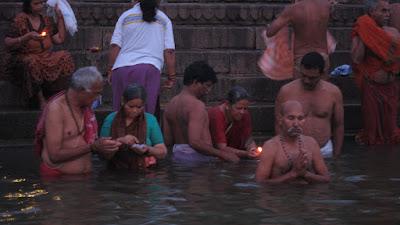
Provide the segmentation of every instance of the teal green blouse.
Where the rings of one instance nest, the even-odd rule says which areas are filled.
[[[164,143],[164,141],[161,130],[156,119],[152,114],[146,113],[145,112],[145,116],[147,125],[147,145],[152,146],[162,143]],[[116,113],[117,112],[112,112],[114,113],[109,114],[104,121],[100,134],[100,137],[110,137],[111,133],[111,125],[115,117]]]

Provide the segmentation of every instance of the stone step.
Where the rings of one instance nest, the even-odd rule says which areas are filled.
[[[269,23],[278,16],[287,5],[286,4],[268,3],[205,3],[201,4],[195,3],[165,3],[160,5],[160,10],[164,11],[173,22],[174,25],[186,25],[195,26],[200,25],[213,26],[230,26],[233,24],[236,26],[264,26]],[[114,26],[121,14],[132,7],[132,3],[71,2],[71,6],[74,12],[79,26]],[[331,16],[330,27],[336,27],[351,26],[356,21],[358,17],[364,14],[364,9],[362,5],[348,4],[344,4],[335,6],[335,10]],[[0,25],[7,25],[16,15],[22,11],[21,8],[22,4],[11,2],[0,2]]]
[[[26,110],[10,109],[0,111],[0,127],[8,129],[0,129],[0,141],[27,139],[34,139],[34,132],[41,112],[36,110]],[[253,132],[258,133],[274,133],[274,105],[260,102],[251,102],[249,109],[251,115],[252,121]],[[345,130],[350,132],[361,129],[362,125],[360,110],[360,105],[357,103],[348,103],[344,105],[345,113]],[[99,128],[101,128],[102,123],[107,115],[111,112],[111,106],[103,106],[95,110],[97,119],[99,124]],[[215,106],[219,102],[207,102],[207,107]],[[166,107],[163,104],[162,110]]]
[[[208,59],[210,63],[218,72],[218,82],[213,87],[212,95],[205,96],[205,101],[220,101],[224,99],[228,90],[234,86],[242,86],[247,90],[252,97],[252,101],[265,102],[274,102],[281,86],[289,82],[289,80],[277,81],[267,78],[259,72],[257,74],[234,76],[230,75],[229,71],[224,73],[219,71],[224,64],[217,64],[214,60]],[[342,91],[344,102],[353,102],[359,100],[359,93],[352,76],[338,76],[330,78],[330,82],[338,86]],[[5,81],[0,81],[0,107],[18,107],[22,106],[20,99],[21,90]],[[183,87],[182,77],[182,73],[178,73],[177,81],[175,85],[172,89],[168,90],[161,89],[160,96],[160,102],[164,104],[168,103],[171,99],[181,91]],[[103,97],[103,102],[107,104],[112,104],[112,90],[108,82],[104,82]]]

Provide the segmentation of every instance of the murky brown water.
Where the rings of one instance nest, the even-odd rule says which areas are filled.
[[[30,148],[10,149],[0,149],[0,223],[21,224],[400,224],[400,147],[367,149],[348,141],[344,146],[343,155],[340,160],[326,159],[332,178],[332,183],[302,186],[283,184],[258,184],[253,181],[257,161],[243,161],[238,164],[220,163],[203,165],[196,168],[183,168],[173,164],[169,160],[163,161],[158,170],[138,173],[105,171],[101,162],[96,159],[95,168],[96,173],[92,178],[45,181],[39,179],[34,164],[25,161],[30,159]],[[23,160],[18,158],[25,153]]]

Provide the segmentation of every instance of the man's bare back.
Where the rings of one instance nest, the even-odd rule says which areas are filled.
[[[296,79],[301,77],[300,66],[302,57],[309,52],[318,52],[324,57],[325,63],[324,73],[323,79],[326,80],[328,79],[329,60],[328,53],[327,32],[329,17],[333,9],[330,3],[325,0],[301,0],[285,9],[277,19],[267,29],[266,33],[268,37],[274,36],[281,29],[288,24],[291,24],[293,28],[294,43],[293,50],[294,55],[293,74],[293,78]]]
[[[274,35],[284,26],[289,23],[292,23],[294,35],[294,47],[293,51],[295,60],[303,57],[306,53],[314,51],[322,53],[328,54],[327,43],[327,31],[329,18],[332,8],[330,2],[323,0],[303,0],[291,6],[284,10],[277,20],[267,29],[267,36],[269,37]]]
[[[175,144],[189,144],[188,131],[189,117],[192,112],[203,112],[203,124],[201,132],[201,137],[207,144],[212,145],[210,135],[208,129],[208,116],[205,110],[205,106],[203,102],[195,97],[191,95],[184,93],[180,93],[171,100],[165,112],[165,117],[168,121],[174,134],[174,138]]]
[[[390,26],[396,28],[400,33],[400,3],[394,3],[390,5]]]

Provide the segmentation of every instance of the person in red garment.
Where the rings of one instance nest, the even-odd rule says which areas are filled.
[[[361,95],[361,108],[363,119],[363,124],[364,130],[356,136],[356,140],[367,145],[395,144],[400,142],[400,132],[397,126],[398,98],[398,91],[395,82],[395,77],[400,69],[400,33],[394,27],[388,27],[390,16],[390,6],[387,0],[367,0],[366,3],[368,14],[360,17],[354,25],[354,28],[351,34],[352,39],[351,56],[355,82],[360,87]]]
[[[231,152],[242,158],[257,158],[258,155],[256,150],[257,146],[252,138],[252,131],[250,115],[248,109],[250,96],[244,88],[237,86],[230,90],[226,99],[216,106],[207,110],[210,122],[209,129],[210,127],[210,132],[214,146],[222,150]]]

